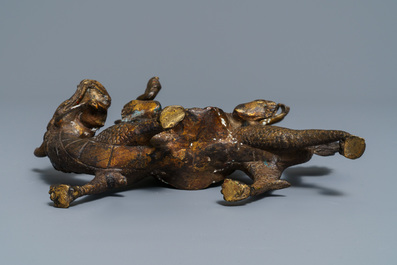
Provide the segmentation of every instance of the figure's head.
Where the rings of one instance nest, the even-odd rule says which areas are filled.
[[[60,126],[61,124],[71,122],[71,120],[76,118],[74,114],[78,114],[84,126],[91,128],[98,128],[103,126],[107,115],[107,110],[110,106],[111,102],[110,96],[102,84],[95,80],[85,79],[80,82],[74,95],[69,99],[63,102],[57,109],[50,123],[56,126]]]
[[[245,121],[251,124],[258,124],[267,125],[275,123],[280,121],[287,115],[289,111],[289,107],[282,104],[278,104],[272,101],[264,100],[255,100],[250,102],[241,104],[235,107],[233,113],[233,117],[236,119]],[[277,112],[281,109],[280,113]]]
[[[81,88],[81,93],[79,97],[79,101],[76,102],[76,104],[84,104],[99,110],[101,109],[106,110],[110,107],[111,101],[110,96],[103,85],[99,82],[95,80],[86,79],[82,80],[78,86],[78,92]]]
[[[53,130],[63,129],[71,133],[88,136],[92,136],[98,128],[102,127],[106,121],[107,111],[111,103],[111,99],[108,93],[102,84],[95,80],[86,79],[81,81],[72,97],[60,104],[47,126],[47,131],[44,136],[43,144],[35,150],[35,156],[45,156],[47,138]]]

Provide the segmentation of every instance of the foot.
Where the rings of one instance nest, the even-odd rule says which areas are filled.
[[[76,198],[77,198],[77,191],[74,190],[71,186],[63,184],[58,184],[60,185],[52,185],[50,188],[49,195],[50,193],[50,199],[54,202],[54,206],[60,208],[68,208],[71,202]]]
[[[363,152],[364,154],[366,144],[364,139],[356,136],[350,136],[345,139],[345,140],[340,142],[340,154],[341,154],[347,158],[352,159],[356,159],[362,156]]]
[[[253,196],[261,194],[268,191],[277,190],[287,188],[291,186],[291,185],[288,181],[279,179],[272,180],[270,179],[264,183],[263,182],[255,183],[252,185],[251,186],[251,196]]]
[[[246,184],[242,183],[242,182],[230,179],[225,179],[224,183],[222,184],[222,188],[221,193],[223,194],[224,200],[231,202],[238,201],[248,198],[250,195],[250,187]]]

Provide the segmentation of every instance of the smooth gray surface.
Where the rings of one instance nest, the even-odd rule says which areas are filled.
[[[0,79],[1,85],[0,112],[2,133],[0,141],[2,184],[0,188],[0,255],[3,264],[292,264],[395,264],[397,238],[396,175],[393,166],[397,157],[396,122],[397,46],[396,1],[202,1],[2,1],[0,5]],[[84,78],[97,79],[105,85],[113,99],[107,124],[118,118],[122,106],[144,90],[147,80],[154,75],[159,75],[164,88],[157,97],[163,106],[178,104],[188,107],[218,106],[230,112],[237,104],[259,98],[269,99],[289,105],[292,111],[280,125],[298,129],[309,128],[342,129],[367,139],[367,151],[361,159],[353,161],[340,157],[316,157],[308,163],[285,172],[284,177],[294,183],[292,187],[235,207],[224,206],[219,186],[200,191],[182,191],[163,187],[149,180],[136,189],[107,196],[93,196],[80,199],[67,210],[53,208],[47,193],[50,184],[61,183],[82,184],[92,176],[64,174],[53,170],[48,159],[38,159],[33,156],[34,147],[39,146],[47,123],[58,105],[74,93],[76,85]]]

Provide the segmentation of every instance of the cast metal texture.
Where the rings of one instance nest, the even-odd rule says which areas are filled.
[[[196,108],[185,108],[181,106],[168,106],[163,109],[158,101],[154,100],[161,88],[158,76],[149,80],[144,94],[126,104],[121,113],[121,119],[116,121],[114,125],[96,135],[96,131],[104,125],[111,100],[110,96],[102,84],[94,80],[82,80],[72,97],[64,102],[58,107],[49,123],[41,146],[35,149],[34,154],[39,157],[48,156],[55,169],[62,171],[96,175],[91,181],[81,187],[64,184],[50,186],[50,197],[56,207],[67,208],[76,199],[82,196],[129,188],[144,178],[154,177],[178,189],[196,190],[205,188],[215,183],[222,183],[222,194],[226,201],[235,202],[270,191],[289,187],[290,183],[280,178],[286,168],[309,161],[313,155],[328,156],[338,153],[350,159],[360,158],[366,148],[364,139],[339,130],[295,130],[271,125],[282,120],[289,113],[289,107],[270,101],[261,99],[239,105],[229,114],[216,107]],[[252,185],[228,178],[236,169],[245,172],[252,180]]]

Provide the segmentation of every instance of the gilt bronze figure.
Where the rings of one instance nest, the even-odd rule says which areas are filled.
[[[128,102],[121,111],[121,120],[116,121],[114,125],[95,135],[96,131],[104,125],[111,100],[110,96],[102,84],[94,80],[83,80],[72,97],[64,102],[58,107],[48,125],[42,145],[35,150],[34,154],[38,157],[48,156],[55,169],[65,172],[82,173],[96,175],[91,181],[82,186],[72,186],[64,184],[50,186],[50,197],[56,207],[68,208],[72,201],[81,196],[128,188],[144,178],[151,176],[179,189],[193,190],[206,188],[212,184],[223,182],[221,191],[226,201],[239,201],[269,191],[289,187],[290,183],[280,178],[283,171],[288,167],[309,161],[313,155],[328,156],[338,153],[350,159],[360,158],[366,148],[364,139],[339,130],[294,130],[271,125],[282,120],[289,113],[289,107],[266,100],[257,100],[237,106],[231,114],[215,107],[197,108],[184,108],[180,106],[168,106],[163,109],[158,101],[153,100],[161,88],[158,77],[153,77],[149,81],[145,92],[135,100]],[[254,182],[250,185],[228,178],[236,169],[246,173]]]

